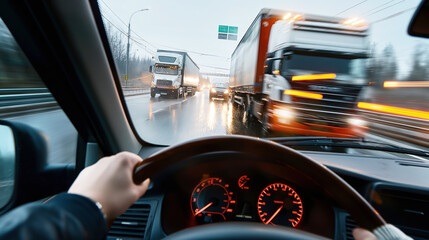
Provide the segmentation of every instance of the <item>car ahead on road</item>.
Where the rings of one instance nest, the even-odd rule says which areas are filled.
[[[23,52],[78,132],[75,164],[58,163],[54,165],[47,163],[47,141],[45,136],[27,125],[18,123],[12,119],[1,122],[0,164],[8,164],[13,177],[8,183],[1,178],[0,190],[8,186],[10,196],[2,202],[0,214],[4,214],[25,203],[43,200],[68,189],[79,172],[98,161],[100,157],[127,151],[139,154],[145,161],[133,171],[133,180],[137,183],[151,177],[151,184],[147,192],[113,223],[107,235],[108,239],[258,239],[351,239],[351,229],[359,226],[380,233],[391,234],[390,222],[415,239],[429,239],[429,203],[429,154],[421,147],[410,147],[412,139],[403,138],[401,143],[378,136],[375,140],[331,138],[314,136],[300,137],[281,137],[265,139],[243,135],[240,129],[251,131],[250,125],[239,125],[244,117],[232,115],[228,104],[204,106],[203,93],[182,101],[151,101],[149,96],[125,98],[121,84],[123,75],[126,47],[121,39],[129,36],[134,47],[144,45],[139,52],[150,51],[148,41],[134,30],[135,21],[131,22],[131,37],[118,26],[122,22],[112,20],[116,15],[131,21],[130,15],[142,6],[133,6],[124,13],[114,12],[124,8],[124,0],[111,7],[105,1],[85,0],[63,1],[0,1],[0,16]],[[199,43],[188,29],[198,23],[194,18],[218,20],[219,11],[214,11],[215,5],[225,9],[223,4],[205,2],[172,4],[161,2],[155,10],[146,27],[160,28],[150,37],[158,36],[160,46],[171,37],[171,43]],[[416,15],[409,31],[416,36],[429,36],[427,11],[428,1],[421,5],[422,15]],[[233,26],[219,26],[219,41],[231,47],[241,32]],[[351,10],[350,3],[339,2],[317,5],[318,1],[303,6],[300,0],[294,8],[299,9],[315,6],[332,12],[334,6],[340,5],[343,11]],[[172,37],[180,34],[178,20],[189,21],[193,25],[186,25],[183,42]],[[247,1],[234,6],[243,11],[242,6],[261,8]],[[192,51],[203,58],[209,56],[218,59],[223,56]],[[414,118],[406,115],[408,131],[415,122]],[[391,116],[377,122],[378,126],[393,121]],[[380,107],[376,109],[387,109],[405,114],[398,108]],[[259,9],[253,9],[246,19],[251,20]],[[307,26],[294,26],[305,31],[312,27],[310,22]],[[181,10],[192,10],[189,20]],[[17,57],[11,54],[1,54],[0,58]],[[285,10],[284,21],[292,21]],[[117,26],[119,35],[109,32]],[[392,25],[396,34],[400,32],[399,27]],[[147,101],[144,105],[132,99]],[[9,44],[12,39],[8,38],[2,44]],[[218,116],[220,125],[213,125]],[[62,124],[55,130],[62,133]],[[4,63],[18,63],[10,59]],[[159,141],[163,134],[167,140]],[[208,126],[199,132],[201,125]],[[218,107],[223,112],[217,116]],[[258,44],[256,37],[251,44]],[[213,132],[222,128],[225,132]],[[207,136],[201,133],[211,130]],[[323,28],[318,31],[331,31]],[[236,133],[241,135],[224,135]]]
[[[223,99],[223,100],[227,101],[229,98],[229,91],[228,84],[226,83],[213,83],[210,89],[209,99],[212,100],[215,98]]]

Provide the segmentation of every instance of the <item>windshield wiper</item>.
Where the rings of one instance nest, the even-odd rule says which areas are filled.
[[[327,147],[350,148],[363,149],[372,150],[394,152],[399,153],[416,155],[425,157],[429,157],[429,152],[421,150],[401,147],[395,145],[383,143],[361,139],[337,138],[321,137],[280,137],[278,138],[266,138],[266,140],[270,140],[286,146],[316,146]]]

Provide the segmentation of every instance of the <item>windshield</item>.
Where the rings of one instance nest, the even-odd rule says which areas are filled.
[[[294,54],[284,58],[281,69],[281,74],[285,76],[290,75],[294,75],[297,71],[295,70],[308,71],[315,73],[332,73],[339,74],[350,75],[355,78],[365,78],[365,74],[366,68],[365,63],[365,59],[357,59],[343,58],[331,56],[330,57],[324,56],[303,55],[299,54]]]
[[[228,84],[226,83],[215,83],[214,82],[213,87],[218,88],[228,88]]]
[[[176,60],[176,58],[175,57],[163,56],[159,56],[158,59],[159,57],[159,61],[164,62],[170,63],[174,63]]]
[[[176,65],[166,65],[156,64],[155,67],[155,73],[162,74],[173,75],[177,75],[178,73],[178,66]]]
[[[376,1],[365,1],[360,4],[337,0],[323,1],[310,0],[306,1],[172,1],[167,4],[157,1],[138,2],[129,0],[100,0],[99,5],[124,95],[133,125],[143,140],[154,144],[171,145],[206,136],[238,134],[263,138],[290,137],[309,137],[352,138],[422,149],[428,149],[429,129],[429,76],[428,71],[429,59],[428,40],[409,36],[406,30],[419,1],[413,0],[387,4]],[[171,64],[175,58],[168,56],[158,56],[160,52],[180,56],[180,67]],[[212,87],[228,88],[223,91],[215,91]],[[130,42],[127,57],[127,40],[129,36]]]

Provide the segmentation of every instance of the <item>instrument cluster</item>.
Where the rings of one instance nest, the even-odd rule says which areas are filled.
[[[198,223],[208,223],[232,220],[256,220],[259,216],[258,220],[265,224],[289,226],[294,227],[298,226],[302,218],[304,209],[302,200],[298,193],[291,187],[285,183],[279,182],[272,183],[264,187],[260,190],[254,182],[252,185],[252,178],[247,175],[241,175],[234,183],[230,183],[219,177],[212,177],[204,179],[196,185],[190,197],[190,210]]]
[[[239,158],[235,155],[219,157],[215,155],[211,158],[206,156],[202,161],[191,165],[184,164],[165,173],[162,189],[163,198],[160,218],[163,231],[168,234],[191,227],[206,224],[225,222],[251,222],[274,226],[281,226],[294,228],[315,233],[323,236],[332,237],[335,227],[335,216],[332,203],[322,192],[320,186],[309,178],[292,168],[279,166],[262,162],[248,158]]]

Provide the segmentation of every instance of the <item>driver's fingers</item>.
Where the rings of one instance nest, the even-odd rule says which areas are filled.
[[[138,191],[139,197],[143,195],[146,191],[148,188],[150,183],[150,179],[149,178],[147,179],[140,184],[138,185],[136,185],[136,187]]]
[[[134,165],[144,160],[139,156],[136,154],[129,152],[121,152],[113,156],[116,158],[129,160],[128,161],[133,165]]]
[[[357,240],[377,240],[377,237],[371,232],[365,229],[361,228],[356,228],[352,230],[353,237]]]

